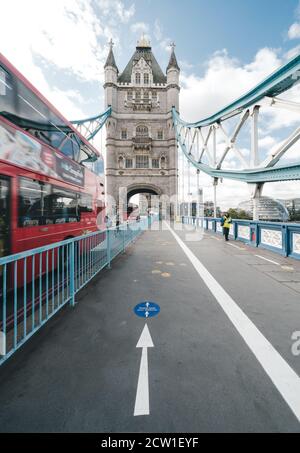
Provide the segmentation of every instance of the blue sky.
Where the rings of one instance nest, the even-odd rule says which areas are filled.
[[[180,103],[182,117],[187,120],[197,120],[222,107],[249,89],[300,51],[300,9],[298,0],[67,0],[14,0],[6,1],[2,0],[0,20],[0,51],[70,119],[82,118],[102,111],[104,107],[103,78],[103,67],[108,51],[107,43],[111,37],[115,43],[114,50],[118,66],[121,71],[133,53],[137,40],[143,32],[150,38],[155,55],[164,71],[168,62],[171,40],[176,42],[176,52],[181,68],[181,86]],[[270,113],[263,118],[260,140],[262,159],[297,126],[298,115]],[[247,187],[226,180],[222,188],[220,202],[226,207],[231,202],[233,190],[238,194],[237,200],[249,198]],[[300,192],[300,185],[296,183],[266,185],[265,194],[285,198]],[[212,197],[211,181],[203,176],[202,184],[206,189],[208,199]],[[300,159],[298,148],[293,148],[287,158],[291,161]],[[289,99],[300,100],[300,90],[294,90]],[[241,141],[242,152],[246,152],[246,134]],[[237,165],[233,158],[229,165]]]
[[[154,25],[158,17],[165,36],[171,37],[177,44],[177,51],[181,59],[185,60],[192,64],[197,65],[209,58],[212,53],[223,48],[228,50],[230,54],[238,58],[243,62],[249,61],[259,48],[265,47],[278,48],[290,48],[287,38],[288,30],[296,14],[298,0],[188,0],[184,1],[174,0],[139,0],[136,4],[135,20],[144,22]]]

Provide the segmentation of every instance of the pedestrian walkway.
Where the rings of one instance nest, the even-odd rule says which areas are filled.
[[[300,330],[300,312],[299,289],[294,280],[300,273],[300,264],[296,261],[280,257],[268,251],[254,249],[237,242],[225,243],[207,232],[199,241],[201,234],[165,229],[161,231],[146,231],[125,253],[116,258],[110,270],[105,270],[78,294],[76,308],[66,306],[0,369],[0,432],[7,432],[193,432],[300,432],[300,425],[296,415],[299,408],[299,395],[295,393],[300,376],[300,357],[292,354],[292,333]],[[146,323],[154,346],[148,349],[149,391],[149,415],[134,414],[142,352],[137,346]],[[256,336],[250,331],[244,334],[250,320],[261,334],[260,341],[270,341],[270,358],[267,369],[266,358],[255,355]],[[137,316],[134,311],[135,305],[150,300],[161,307],[158,315],[147,319]],[[282,395],[282,376],[273,361],[275,350],[292,382],[290,395]],[[228,294],[227,307],[219,295]],[[277,377],[274,383],[268,373],[269,369]],[[234,313],[232,302],[241,310]],[[241,319],[246,323],[239,325]]]

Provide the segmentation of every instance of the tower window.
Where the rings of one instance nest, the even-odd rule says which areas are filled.
[[[143,96],[144,99],[147,100],[149,99],[149,92],[148,91],[144,91]]]
[[[141,84],[141,74],[140,73],[136,73],[135,76],[135,80],[136,84]]]
[[[152,161],[152,168],[156,168],[155,169],[159,168],[159,159],[157,158],[153,158]]]
[[[149,75],[150,74],[146,73],[144,75],[144,84],[147,85],[149,84]]]
[[[138,126],[136,129],[136,136],[139,137],[148,137],[149,135],[149,131],[147,126]]]
[[[155,91],[153,92],[152,93],[152,100],[155,100],[156,102],[157,98],[157,92]]]
[[[126,164],[125,162],[126,168],[133,168],[133,159],[131,158],[126,158]]]
[[[157,135],[158,140],[163,140],[163,130],[158,130]]]
[[[121,139],[122,139],[126,140],[127,138],[127,130],[126,129],[122,129],[121,134]]]
[[[132,96],[133,98],[132,93],[132,91],[128,91],[127,94],[127,99],[128,101],[132,101]]]
[[[136,158],[136,168],[144,169],[149,168],[149,156],[145,155],[137,155]]]
[[[141,98],[141,91],[139,90],[135,92],[135,96],[136,100],[140,100]]]

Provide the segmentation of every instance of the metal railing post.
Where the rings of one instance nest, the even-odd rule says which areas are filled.
[[[70,255],[69,259],[70,279],[70,305],[74,307],[75,305],[75,244],[74,239],[70,244]]]
[[[126,243],[125,239],[126,235],[126,231],[127,227],[126,226],[124,227],[123,225],[123,253],[125,253]]]
[[[107,268],[110,269],[111,269],[111,240],[110,235],[111,231],[108,229],[107,230]]]
[[[285,226],[287,225],[282,225],[281,229],[282,237],[283,250],[283,254],[286,258],[289,254],[289,235],[288,228]]]

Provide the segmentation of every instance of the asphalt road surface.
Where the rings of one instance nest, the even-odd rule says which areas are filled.
[[[260,249],[254,249],[237,242],[224,243],[221,237],[206,233],[202,239],[197,232],[175,231],[175,235],[167,228],[163,231],[147,231],[122,255],[115,259],[110,270],[105,270],[78,294],[76,308],[65,307],[23,347],[0,368],[0,432],[7,432],[199,432],[300,432],[300,408],[299,395],[300,356],[292,353],[292,333],[300,330],[300,263]],[[138,383],[143,381],[141,397],[147,399],[147,379],[141,380],[148,370],[149,388],[149,414],[134,415]],[[146,319],[136,316],[133,308],[142,301],[153,301],[161,307],[158,316]],[[154,347],[147,347],[147,367],[140,367],[143,350],[136,347],[146,323]]]

